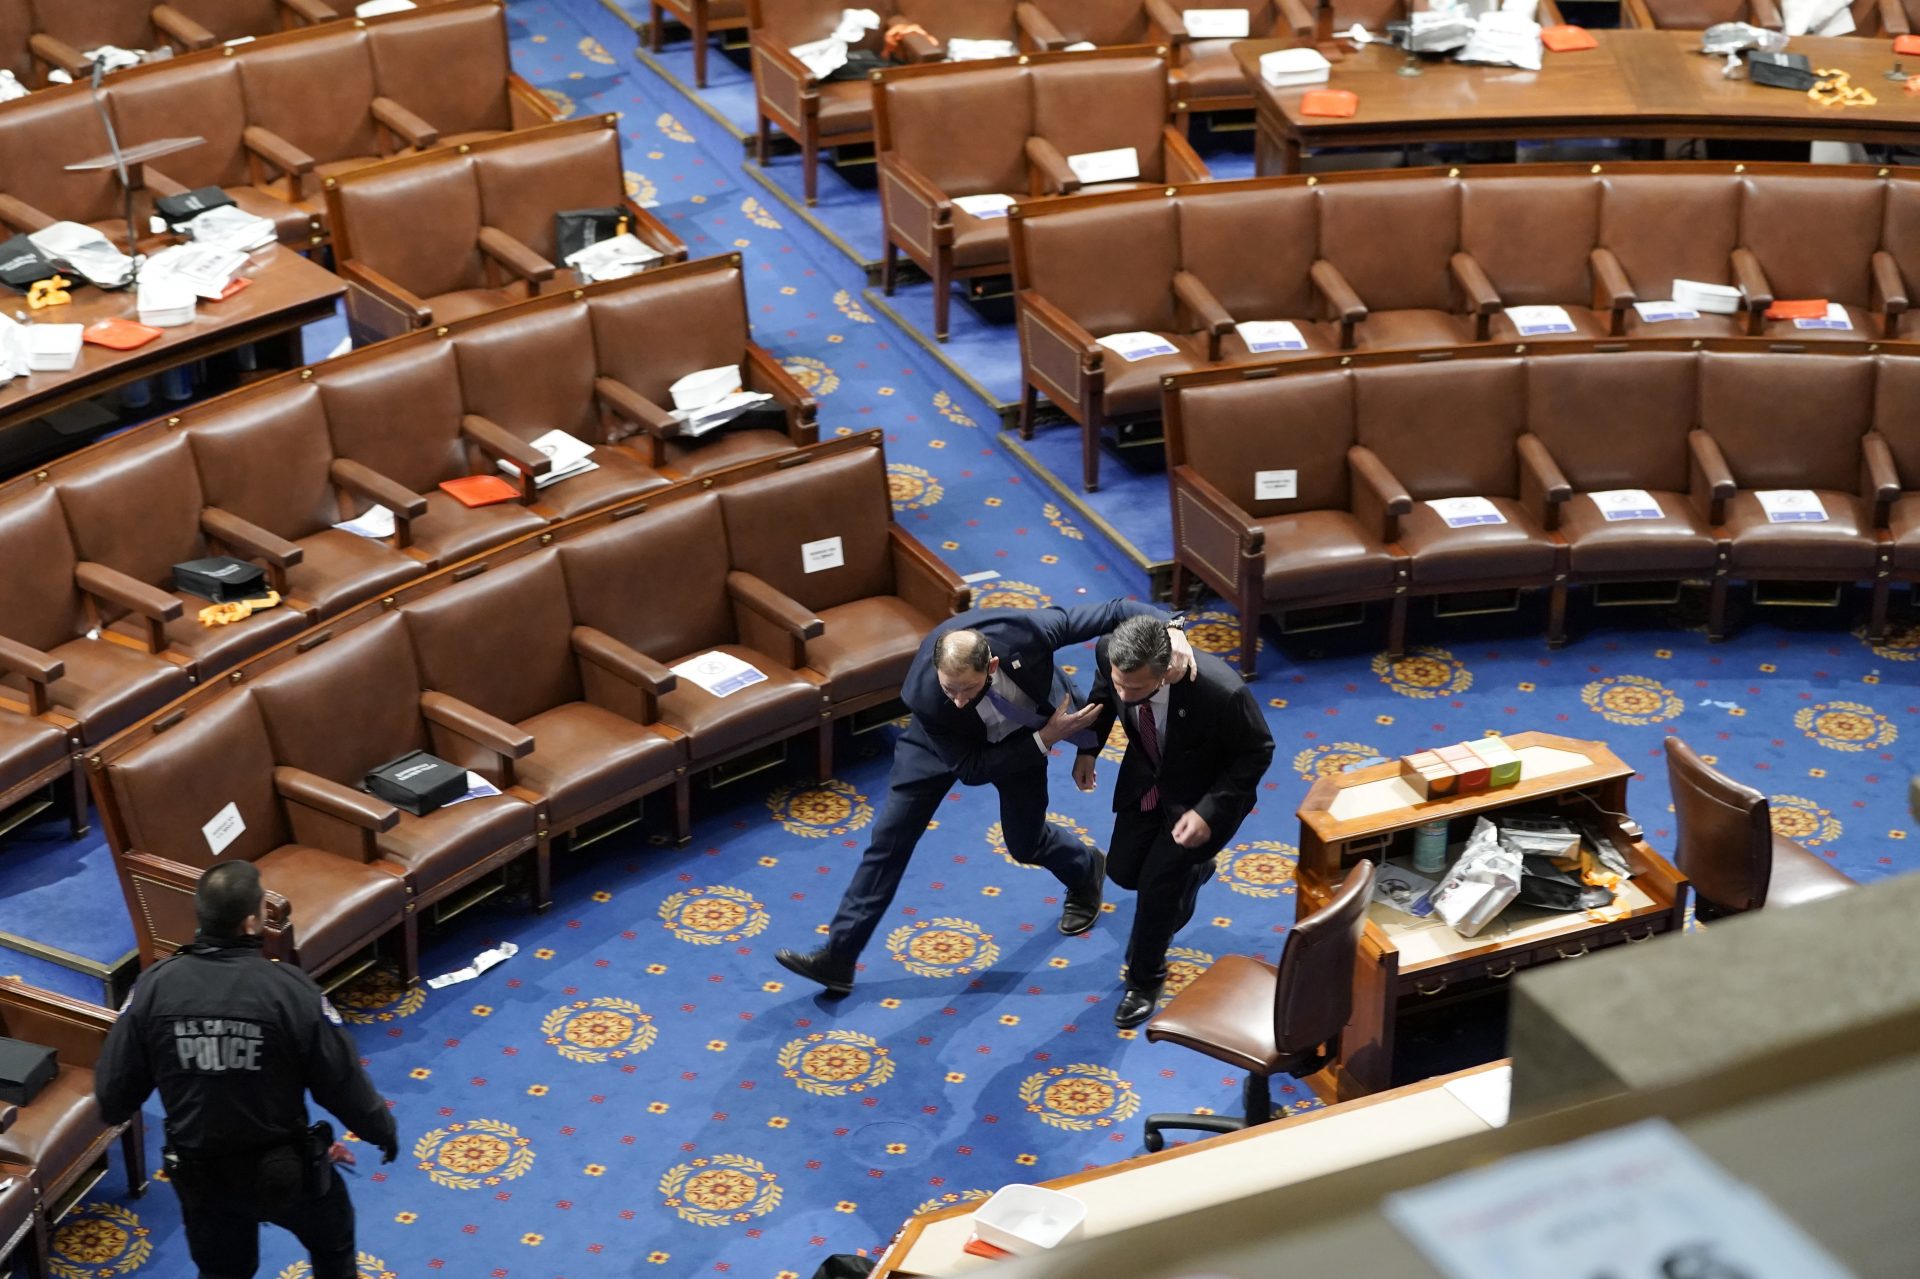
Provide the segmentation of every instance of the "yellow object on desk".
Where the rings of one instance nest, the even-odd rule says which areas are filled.
[[[198,611],[198,618],[203,626],[210,628],[243,620],[255,612],[277,606],[282,602],[278,592],[269,590],[264,597],[210,604]]]
[[[1877,98],[1867,89],[1853,85],[1849,73],[1841,69],[1824,68],[1815,71],[1822,79],[1807,91],[1808,98],[1819,106],[1871,106],[1877,104]]]
[[[56,275],[51,278],[35,282],[28,288],[27,301],[29,308],[35,311],[54,306],[69,304],[71,300],[70,288],[72,281],[60,275]]]

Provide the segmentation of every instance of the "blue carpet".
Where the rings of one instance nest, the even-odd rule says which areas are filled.
[[[425,936],[426,971],[453,970],[493,941],[514,940],[520,955],[475,981],[434,992],[367,979],[342,999],[377,1084],[395,1101],[404,1155],[355,1176],[364,1277],[564,1279],[723,1273],[804,1279],[827,1253],[878,1248],[912,1211],[1133,1156],[1146,1110],[1236,1106],[1236,1073],[1110,1025],[1132,900],[1122,893],[1089,936],[1059,938],[1057,885],[1001,853],[991,795],[958,789],[925,841],[846,1001],[818,1000],[771,962],[775,947],[813,945],[860,851],[884,784],[891,729],[859,738],[827,785],[772,773],[699,798],[691,847],[661,847],[635,831],[559,861],[550,914],[498,899]],[[1642,771],[1631,805],[1657,848],[1672,847],[1660,739],[1676,731],[1773,796],[1776,824],[1863,881],[1916,868],[1903,794],[1919,719],[1920,626],[1877,648],[1846,634],[1750,624],[1723,646],[1687,630],[1604,628],[1549,653],[1531,616],[1518,623],[1418,627],[1418,647],[1397,663],[1373,654],[1373,630],[1265,650],[1255,684],[1279,745],[1263,798],[1179,941],[1177,981],[1226,953],[1276,954],[1292,911],[1293,813],[1313,777],[1350,763],[1502,728],[1603,738]],[[632,186],[652,190],[697,251],[744,252],[757,337],[795,365],[820,398],[823,431],[883,428],[900,519],[962,573],[984,572],[979,603],[1016,606],[1144,592],[1145,577],[994,442],[991,409],[861,299],[861,273],[742,172],[735,138],[621,52],[632,35],[594,0],[514,3],[515,53],[535,81],[581,111],[621,110]],[[62,1279],[190,1273],[168,1189],[130,1202],[116,1174],[57,1233]],[[1104,840],[1106,795],[1074,792],[1060,774],[1052,819],[1080,838]],[[1195,643],[1228,653],[1239,640],[1231,614],[1203,605]],[[308,1279],[289,1237],[268,1232],[263,1275]],[[1157,480],[1138,491],[1141,512],[1166,500]],[[11,841],[0,859],[0,886],[18,864]],[[1316,1104],[1290,1083],[1289,1109]]]
[[[1007,292],[976,301],[967,297],[965,283],[954,287],[949,319],[949,340],[944,344],[936,342],[933,312],[935,292],[931,281],[899,284],[890,298],[877,287],[867,289],[864,296],[877,308],[889,310],[925,344],[931,345],[933,356],[964,372],[976,391],[998,410],[1016,408],[1021,384],[1021,364],[1012,297]],[[1011,289],[1010,277],[994,282],[999,289]]]
[[[1081,491],[1082,461],[1082,430],[1078,424],[1063,418],[1038,425],[1031,440],[1021,440],[1016,432],[1009,431],[1000,438],[1004,448],[1031,459],[1030,465],[1053,478],[1058,489],[1070,494],[1103,522],[1110,537],[1124,539],[1130,560],[1149,565],[1171,563],[1173,552],[1169,484],[1158,444],[1120,450],[1102,444],[1099,489],[1089,494]]]
[[[0,871],[6,892],[0,898],[0,932],[23,936],[98,962],[111,963],[136,945],[116,869],[97,818],[87,836],[78,841],[68,839],[66,818],[52,810],[8,836],[0,853]]]

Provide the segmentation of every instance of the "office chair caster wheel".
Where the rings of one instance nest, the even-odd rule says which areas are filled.
[[[1165,1138],[1163,1133],[1157,1130],[1150,1129],[1145,1132],[1144,1139],[1145,1149],[1149,1152],[1157,1152],[1163,1149],[1165,1145]]]

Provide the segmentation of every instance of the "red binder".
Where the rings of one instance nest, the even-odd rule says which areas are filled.
[[[1302,115],[1341,118],[1352,117],[1357,113],[1358,96],[1350,90],[1328,89],[1312,89],[1303,95],[1300,108]]]
[[[1556,52],[1569,52],[1597,48],[1597,39],[1587,30],[1576,25],[1564,24],[1544,28],[1541,33],[1541,40],[1546,49]]]
[[[516,487],[497,474],[462,477],[442,482],[439,487],[467,507],[476,507],[518,500],[521,494]]]

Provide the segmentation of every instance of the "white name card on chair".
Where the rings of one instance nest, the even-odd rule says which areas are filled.
[[[1138,151],[1132,146],[1103,151],[1077,154],[1067,158],[1068,166],[1084,185],[1137,179],[1140,175]]]
[[[1250,15],[1246,9],[1189,9],[1182,16],[1182,21],[1192,39],[1247,38],[1250,34]]]

